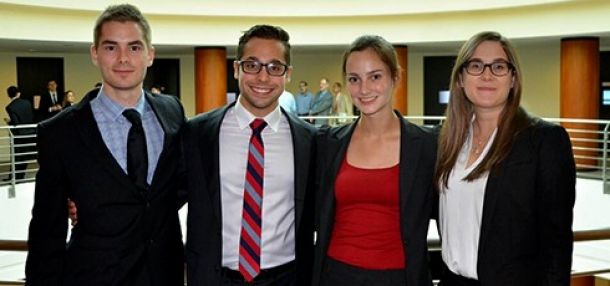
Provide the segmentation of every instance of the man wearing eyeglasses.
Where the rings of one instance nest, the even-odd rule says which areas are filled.
[[[314,166],[312,161],[314,149],[315,128],[291,113],[283,112],[277,102],[292,74],[289,34],[280,27],[257,24],[240,36],[234,68],[240,91],[239,100],[224,107],[200,115],[190,120],[185,135],[186,169],[188,173],[187,266],[188,285],[310,285],[311,269],[313,254],[313,208]]]

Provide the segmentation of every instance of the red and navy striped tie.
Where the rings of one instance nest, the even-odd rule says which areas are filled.
[[[239,271],[244,277],[246,281],[250,282],[260,273],[261,241],[262,215],[263,191],[264,165],[264,146],[261,135],[262,130],[268,125],[263,119],[255,119],[250,125],[252,132],[250,140],[244,192],[244,196],[242,216],[242,226],[240,236],[239,259]]]

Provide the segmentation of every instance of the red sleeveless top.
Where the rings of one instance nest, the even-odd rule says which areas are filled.
[[[367,269],[405,269],[405,258],[400,231],[399,206],[399,165],[380,169],[363,169],[352,166],[344,159],[335,183],[336,210],[334,226],[327,254],[334,259],[351,265]]]

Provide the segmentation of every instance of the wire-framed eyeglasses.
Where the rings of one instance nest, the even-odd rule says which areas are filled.
[[[484,63],[480,60],[472,60],[465,62],[462,66],[468,74],[474,76],[478,76],[484,73],[485,68],[489,67],[492,74],[496,76],[505,76],[509,74],[514,68],[513,64],[509,62],[504,60],[500,60],[489,63]]]
[[[262,63],[257,61],[249,60],[245,60],[243,61],[237,61],[238,65],[241,66],[242,71],[247,74],[258,74],[262,69],[264,66],[267,72],[271,76],[284,76],[289,66],[285,64],[278,62]]]

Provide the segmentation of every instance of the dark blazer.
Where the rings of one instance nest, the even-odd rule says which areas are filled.
[[[50,118],[59,113],[59,111],[55,111],[49,112],[49,108],[55,105],[52,101],[51,96],[49,91],[47,90],[40,95],[40,101],[38,111],[41,120],[44,120]],[[63,92],[57,91],[56,90],[57,100],[56,104],[62,105],[64,95]]]
[[[178,215],[177,200],[177,169],[180,147],[179,135],[186,122],[182,106],[176,98],[145,93],[146,99],[155,113],[165,134],[162,150],[149,191],[140,193],[116,161],[104,143],[92,112],[90,101],[97,96],[99,89],[92,91],[77,105],[38,125],[39,171],[36,178],[35,199],[29,231],[29,250],[26,266],[27,285],[147,285],[184,285],[184,252]],[[68,226],[67,203],[68,197],[76,203],[78,210],[78,224],[73,228],[69,242],[66,246],[66,234]]]
[[[5,108],[10,120],[9,125],[35,124],[34,118],[33,109],[31,104],[28,100],[20,98],[15,98]],[[34,128],[30,129],[30,128],[25,129],[21,128],[19,129],[13,129],[11,130],[14,134],[19,135],[32,134],[35,132]]]
[[[408,285],[433,285],[428,267],[428,258],[427,237],[430,220],[436,197],[433,188],[432,184],[437,148],[437,139],[432,132],[409,122],[405,118],[401,122],[401,132],[399,194],[400,212],[400,228],[406,262],[405,277]],[[336,201],[334,187],[337,174],[344,159],[353,133],[358,121],[338,127],[331,128],[325,136],[321,134],[319,139],[318,164],[319,184],[316,203],[316,219],[317,241],[315,249],[315,255],[313,285],[320,285],[320,280],[324,275],[323,271],[334,223]]]
[[[235,103],[198,116],[190,120],[185,135],[185,150],[188,173],[188,206],[186,251],[187,255],[187,271],[189,285],[220,285],[222,262],[222,242],[221,181],[219,174],[219,135],[221,124],[228,109],[233,107]],[[314,177],[314,143],[316,129],[294,115],[282,110],[283,115],[287,117],[291,131],[294,152],[295,196],[295,224],[296,256],[295,260],[296,280],[297,285],[310,285],[311,277],[311,267],[313,259]]]
[[[483,285],[555,286],[570,285],[570,278],[573,244],[572,220],[575,197],[575,167],[570,140],[564,128],[541,120],[533,126],[520,133],[510,153],[498,169],[490,173],[485,191],[481,231],[479,242],[477,271],[479,280]]]

